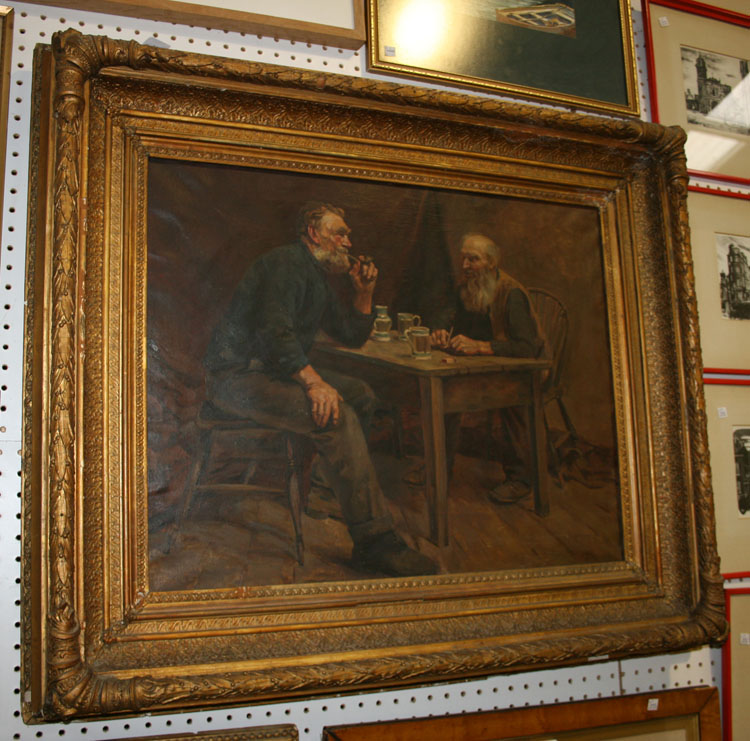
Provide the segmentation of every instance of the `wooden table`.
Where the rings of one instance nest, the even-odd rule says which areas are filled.
[[[368,340],[362,348],[354,349],[327,342],[317,343],[313,352],[313,363],[366,380],[381,398],[397,405],[419,406],[424,443],[426,480],[425,488],[429,509],[432,541],[441,547],[448,543],[448,478],[444,414],[495,409],[512,406],[523,406],[527,408],[531,451],[531,480],[536,514],[544,517],[549,511],[549,498],[546,453],[546,439],[543,416],[541,383],[544,372],[552,365],[548,360],[491,356],[454,356],[434,348],[430,359],[417,359],[412,357],[409,343],[398,339],[395,331],[390,342]]]

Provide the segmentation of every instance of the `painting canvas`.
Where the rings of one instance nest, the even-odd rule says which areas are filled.
[[[427,328],[447,327],[463,275],[459,247],[465,232],[482,232],[499,245],[502,269],[532,292],[542,291],[558,300],[566,319],[567,344],[560,365],[563,412],[553,403],[547,405],[550,506],[547,516],[536,514],[531,493],[514,503],[497,503],[492,497],[515,461],[507,441],[513,421],[492,410],[473,411],[473,402],[463,414],[448,486],[448,544],[441,549],[431,538],[419,398],[394,405],[378,396],[366,440],[390,515],[407,544],[436,562],[441,574],[609,562],[623,557],[618,472],[600,224],[596,209],[538,201],[234,167],[156,160],[149,167],[148,212],[148,383],[150,580],[153,589],[166,590],[371,578],[387,575],[352,563],[352,540],[337,489],[326,479],[324,454],[313,459],[309,495],[300,521],[305,544],[303,565],[296,559],[294,523],[285,496],[268,492],[269,485],[284,476],[284,463],[255,472],[256,492],[240,488],[249,463],[237,440],[207,440],[196,428],[207,400],[207,350],[245,271],[265,253],[297,240],[296,217],[301,204],[314,199],[341,206],[351,233],[351,254],[372,256],[379,270],[373,303],[384,306],[392,320],[394,345],[404,345],[395,334],[398,313],[416,313]],[[521,465],[529,466],[526,419],[520,418]],[[343,294],[350,283],[347,275],[331,279]],[[194,496],[188,515],[177,521],[186,496]],[[454,360],[436,348],[435,359]]]
[[[682,62],[687,120],[690,124],[747,135],[750,134],[750,90],[749,61],[682,45],[680,49]]]

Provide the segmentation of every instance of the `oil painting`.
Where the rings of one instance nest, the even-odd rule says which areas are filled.
[[[23,491],[23,719],[33,722],[215,707],[389,687],[693,648],[724,637],[723,583],[718,571],[695,294],[687,226],[684,132],[634,120],[599,117],[364,79],[183,52],[65,30],[36,51],[28,263]]]
[[[397,575],[398,564],[368,560],[361,547],[383,530],[403,543],[400,566],[416,574],[470,572],[617,561],[623,554],[602,244],[597,210],[561,204],[250,169],[156,160],[149,166],[148,281],[149,515],[152,588],[161,590],[355,579]],[[311,255],[306,228],[298,229],[298,211],[315,201],[343,209],[336,222],[347,230],[343,255],[371,257],[377,273],[360,330],[347,315],[330,320],[302,298],[297,311],[286,312],[280,294],[304,295],[322,263],[289,255],[278,265],[270,261],[283,244]],[[414,374],[453,372],[448,384],[467,379],[462,408],[442,415],[438,456],[448,480],[440,505],[428,489],[422,404]],[[305,364],[319,375],[349,371],[366,389],[338,393],[359,418],[355,430],[346,430],[347,416],[313,423],[313,403],[296,374]],[[474,327],[458,310],[474,298],[467,291],[468,255],[491,245],[498,251],[480,277],[511,276],[521,309],[496,307],[505,289],[490,282],[490,299],[470,315],[498,316],[493,328]],[[298,431],[300,446],[310,446],[298,515],[283,484],[289,467],[285,448],[274,466],[267,462],[278,430]],[[511,392],[529,372],[540,376],[540,438],[533,443],[526,397],[483,403],[483,382]],[[485,337],[497,345],[488,355],[517,364],[511,369],[471,373],[480,355],[456,343]],[[408,316],[432,336],[431,357],[418,360],[398,324]],[[352,302],[351,259],[324,275],[344,307]],[[330,342],[364,348],[365,366],[330,352]],[[388,351],[412,364],[387,376],[379,363]],[[375,306],[387,317],[384,336],[379,339]],[[246,426],[222,434],[218,422],[242,424]],[[440,535],[430,525],[436,516],[444,518]],[[454,334],[447,346],[439,345],[440,332]],[[279,410],[267,400],[278,395],[285,400]],[[538,363],[539,370],[523,370],[518,363]],[[544,491],[543,510],[534,494],[534,488]],[[311,339],[320,329],[329,339]],[[351,437],[366,438],[356,448]],[[266,452],[259,462],[253,448]]]

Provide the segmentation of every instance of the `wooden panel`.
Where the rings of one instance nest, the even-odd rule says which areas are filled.
[[[449,741],[491,741],[599,727],[605,729],[620,725],[678,716],[699,716],[700,741],[720,741],[720,725],[718,693],[717,688],[695,688],[634,696],[562,704],[449,717],[411,720],[355,726],[344,726],[325,730],[324,737],[327,741],[374,741],[384,738],[394,741],[414,741],[431,738]]]

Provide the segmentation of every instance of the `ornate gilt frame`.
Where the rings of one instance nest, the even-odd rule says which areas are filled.
[[[30,171],[38,174],[32,197],[29,244],[23,490],[23,708],[27,721],[159,711],[391,686],[685,649],[723,639],[726,629],[715,539],[697,318],[686,212],[687,179],[681,131],[633,120],[613,120],[373,81],[198,55],[70,32],[38,51],[35,84],[38,127]],[[548,197],[599,209],[619,436],[624,559],[616,563],[427,577],[184,592],[151,592],[148,586],[144,413],[145,177],[150,155],[268,167],[528,197]]]

